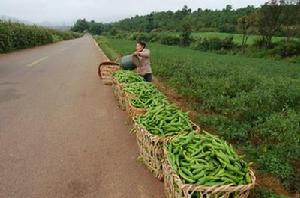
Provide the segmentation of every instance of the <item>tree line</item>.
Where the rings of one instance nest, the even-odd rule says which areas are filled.
[[[300,0],[272,0],[265,4],[259,9],[252,13],[244,16],[237,19],[236,31],[243,34],[243,38],[242,45],[244,49],[244,45],[245,46],[250,34],[258,34],[262,36],[261,45],[266,48],[272,48],[272,38],[275,36],[283,36],[287,38],[287,42],[291,37],[300,37]]]
[[[300,37],[300,0],[271,0],[257,8],[253,6],[248,6],[244,8],[233,9],[231,5],[227,5],[223,10],[198,9],[193,11],[185,5],[181,10],[171,11],[153,12],[147,15],[141,16],[136,16],[124,19],[114,23],[104,24],[93,21],[88,21],[85,19],[79,19],[72,28],[73,31],[80,32],[86,31],[95,34],[101,34],[105,33],[111,36],[121,35],[125,33],[138,33],[149,34],[145,37],[152,37],[148,41],[157,40],[157,36],[152,33],[161,34],[158,39],[163,44],[179,44],[183,46],[189,46],[192,42],[198,49],[214,49],[225,48],[230,49],[235,46],[231,43],[228,44],[229,38],[223,41],[217,38],[212,39],[206,38],[198,39],[196,44],[191,36],[191,32],[215,32],[238,33],[242,34],[242,40],[237,49],[244,53],[248,47],[247,41],[251,35],[260,35],[260,37],[255,43],[256,47],[267,49],[272,49],[276,48],[274,54],[284,57],[294,56],[300,54],[300,47],[298,46]],[[275,44],[271,41],[274,36],[286,37],[285,41]],[[166,35],[166,32],[179,32],[180,38],[174,36]],[[297,44],[293,43],[294,38],[298,38]]]
[[[248,6],[244,8],[233,9],[231,5],[227,5],[223,10],[214,10],[197,8],[199,9],[193,11],[185,5],[181,10],[171,11],[153,12],[147,15],[127,18],[114,23],[108,24],[98,23],[93,20],[89,22],[85,19],[79,19],[72,28],[73,31],[79,32],[88,31],[92,33],[97,34],[114,29],[121,31],[135,32],[170,31],[180,32],[188,23],[192,32],[204,32],[215,31],[231,33],[247,32],[254,33],[258,33],[265,36],[268,41],[271,35],[293,37],[296,33],[300,34],[296,30],[299,25],[300,17],[300,0],[271,0],[263,5],[259,8],[255,8],[254,6]]]

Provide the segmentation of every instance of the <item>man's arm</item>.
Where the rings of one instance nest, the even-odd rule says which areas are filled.
[[[136,55],[147,58],[150,57],[150,50],[146,49],[145,48],[142,52],[138,52],[138,54]]]

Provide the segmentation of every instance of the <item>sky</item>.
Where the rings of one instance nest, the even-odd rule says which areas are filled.
[[[260,6],[266,2],[266,0],[0,0],[0,17],[12,17],[24,21],[38,24],[43,23],[47,23],[50,25],[71,25],[79,18],[86,18],[88,21],[93,19],[98,22],[114,22],[119,20],[125,18],[137,15],[144,15],[154,11],[164,11],[171,10],[173,11],[181,9],[185,4],[194,11],[198,8],[207,9],[222,9],[227,5],[231,5],[235,8],[245,7],[248,5]]]

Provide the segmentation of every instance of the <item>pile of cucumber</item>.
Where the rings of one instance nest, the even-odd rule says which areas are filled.
[[[251,178],[249,174],[249,166],[233,149],[233,148],[224,141],[206,132],[202,132],[200,133],[191,133],[178,136],[167,144],[167,155],[172,167],[185,183],[192,184],[209,186],[220,185],[245,185],[251,183]]]
[[[129,83],[138,82],[142,82],[145,80],[140,76],[135,73],[136,72],[125,70],[119,70],[113,73],[113,76],[119,83],[123,84],[121,83]]]
[[[188,114],[183,112],[174,105],[168,104],[162,104],[148,110],[145,115],[137,116],[135,119],[136,122],[141,125],[150,133],[154,135],[165,136],[171,136],[176,135],[182,132],[190,132],[194,131],[192,123],[188,117]]]
[[[130,97],[129,96],[129,101],[134,107],[138,108],[142,108],[146,109],[154,107],[161,104],[166,104],[168,103],[167,99],[152,83],[144,82],[138,82],[134,83],[130,83],[125,85],[124,87],[124,91],[128,93]]]
[[[144,82],[142,77],[131,71],[126,71],[122,70],[114,73],[113,76],[121,83],[123,83],[124,91],[130,96],[130,102],[134,107],[148,109],[145,114],[134,117],[135,122],[143,127],[151,134],[164,137],[170,137],[174,136],[174,138],[166,144],[167,154],[167,158],[175,172],[176,172],[185,184],[190,184],[207,186],[224,185],[242,185],[251,184],[251,180],[249,164],[244,161],[233,149],[231,145],[220,139],[206,132],[196,132],[193,124],[189,118],[187,113],[182,112],[178,107],[172,104],[168,103],[167,99],[152,83]],[[199,197],[199,193],[195,193],[192,197]]]

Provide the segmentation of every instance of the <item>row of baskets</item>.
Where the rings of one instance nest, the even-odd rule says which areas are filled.
[[[136,134],[138,149],[139,147],[140,158],[145,165],[153,174],[157,178],[164,181],[165,196],[169,198],[184,198],[201,197],[205,198],[212,197],[221,197],[228,198],[233,197],[244,198],[248,197],[250,190],[254,187],[255,181],[254,173],[250,170],[251,183],[244,185],[235,185],[237,186],[227,185],[204,186],[202,185],[188,184],[184,182],[172,167],[170,160],[167,157],[167,150],[166,143],[173,138],[150,134],[142,125],[137,123],[134,118],[137,116],[145,114],[147,110],[142,108],[137,108],[132,105],[130,101],[133,96],[125,91],[123,83],[119,83],[117,79],[110,76],[111,82],[113,86],[113,91],[116,98],[121,109],[127,111],[129,116],[133,119],[133,129],[135,136]],[[193,127],[196,132],[200,132],[200,128],[195,123]],[[108,66],[104,69],[107,70]],[[111,74],[115,71],[114,69]]]

